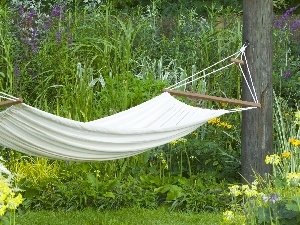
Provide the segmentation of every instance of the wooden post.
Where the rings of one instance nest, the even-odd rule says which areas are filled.
[[[272,94],[272,39],[273,0],[243,0],[243,41],[249,40],[249,46],[245,51],[250,70],[252,76],[258,99],[262,107],[259,109],[248,110],[242,112],[242,157],[241,161],[242,165],[242,175],[246,180],[250,182],[254,180],[253,171],[262,176],[271,172],[270,168],[271,167],[265,164],[265,156],[272,153],[273,143],[272,133],[273,129],[272,121],[273,117],[272,112],[272,105],[273,101]],[[248,101],[252,99],[245,82],[242,85],[243,100]],[[249,78],[249,75],[244,65],[244,71]]]

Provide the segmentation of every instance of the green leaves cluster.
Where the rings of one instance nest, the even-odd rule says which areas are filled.
[[[91,164],[83,163],[73,163],[66,165],[62,162],[55,162],[60,163],[59,170],[53,170],[53,165],[50,161],[42,167],[39,175],[37,170],[35,173],[27,172],[29,168],[38,167],[38,161],[31,161],[31,164],[27,163],[14,162],[19,171],[23,171],[19,183],[21,188],[25,190],[23,194],[24,198],[23,209],[50,209],[73,210],[83,209],[89,207],[103,210],[106,209],[118,209],[130,207],[156,208],[160,206],[166,206],[173,210],[178,210],[198,212],[205,210],[214,211],[219,211],[224,209],[228,203],[229,199],[225,192],[226,186],[224,182],[218,181],[215,177],[204,174],[195,175],[189,178],[174,176],[166,177],[160,177],[156,175],[142,173],[133,175],[127,174],[112,176],[109,172],[108,163]],[[48,169],[48,173],[44,172]]]
[[[282,201],[268,204],[268,206],[260,207],[258,208],[257,215],[257,220],[258,224],[268,224],[266,225],[273,224],[287,225],[292,224],[299,224],[300,220],[300,196],[292,196],[291,198],[287,199],[283,199]]]

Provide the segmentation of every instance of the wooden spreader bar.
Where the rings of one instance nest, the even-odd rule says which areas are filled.
[[[0,101],[0,107],[7,107],[17,104],[23,103],[23,99],[21,98],[20,98],[16,100],[12,100]]]
[[[230,58],[232,59],[229,61],[239,64],[244,65],[245,64],[243,60],[238,59],[234,58]]]
[[[259,103],[245,101],[241,100],[233,99],[226,98],[213,96],[195,93],[192,93],[180,91],[171,90],[167,89],[164,89],[161,91],[170,93],[171,95],[184,96],[182,97],[195,98],[205,100],[227,103],[243,106],[252,107],[256,107],[261,108],[261,104]]]

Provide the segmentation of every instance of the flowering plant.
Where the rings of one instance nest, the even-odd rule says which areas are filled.
[[[299,83],[298,78],[300,73],[299,66],[300,63],[299,58],[299,47],[298,34],[300,27],[300,20],[293,16],[292,14],[296,15],[295,11],[298,9],[299,5],[286,10],[283,15],[279,18],[275,17],[273,35],[274,33],[274,61],[277,63],[274,63],[274,86],[275,90],[288,101],[290,106],[297,106],[297,99],[299,99]]]
[[[271,165],[273,170],[272,175],[268,175],[264,178],[256,174],[256,179],[253,183],[245,185],[234,185],[228,188],[232,198],[231,209],[223,213],[224,224],[271,224],[300,224],[300,159],[300,132],[299,128],[300,112],[299,110],[294,113],[289,113],[287,122],[279,106],[276,113],[276,133],[279,140],[275,150],[276,153],[266,156],[265,163]],[[280,102],[275,98],[277,107]]]
[[[0,222],[9,220],[9,224],[15,224],[15,212],[16,210],[23,201],[23,197],[19,192],[22,191],[15,186],[14,185],[14,180],[15,176],[3,165],[1,161],[3,161],[2,156],[0,159]]]
[[[234,185],[229,187],[232,200],[231,209],[223,213],[223,224],[241,225],[243,224],[256,225],[263,224],[267,225],[298,224],[300,223],[300,188],[294,186],[290,179],[289,187],[283,184],[281,186],[273,184],[271,179],[264,180],[260,177],[256,177],[259,178],[251,184],[241,185]]]

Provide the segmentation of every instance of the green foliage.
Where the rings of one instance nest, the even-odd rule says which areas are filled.
[[[24,200],[22,196],[19,192],[23,190],[18,188],[17,183],[17,174],[15,174],[8,170],[4,165],[4,161],[2,157],[0,157],[0,224],[3,224],[16,225],[16,213],[15,213],[17,209],[23,201]]]
[[[277,203],[271,203],[267,206],[259,207],[257,213],[257,223],[260,224],[265,224],[269,225],[274,223],[282,225],[297,224],[300,222],[300,208],[298,207],[300,202],[299,197],[295,196],[288,200],[283,200]],[[275,222],[274,220],[275,217]]]
[[[0,88],[15,95],[22,96],[27,103],[51,113],[79,121],[88,121],[117,113],[139,104],[160,93],[164,87],[173,84],[237,51],[241,45],[242,31],[240,9],[240,1],[159,1],[104,1],[100,3],[93,1],[66,1],[64,6],[55,1],[45,5],[33,4],[34,16],[29,8],[31,1],[22,1],[24,12],[18,10],[21,3],[10,4],[10,8],[0,5],[0,56]],[[67,210],[91,207],[99,209],[120,209],[126,207],[136,207],[155,208],[164,204],[172,210],[200,212],[204,210],[216,211],[225,209],[228,204],[228,197],[225,192],[225,181],[235,182],[239,180],[240,162],[240,128],[241,114],[235,113],[210,122],[191,134],[168,145],[158,147],[138,156],[106,162],[90,163],[64,162],[22,157],[16,153],[8,166],[23,175],[21,183],[26,200],[24,204],[24,209],[62,209]],[[289,30],[275,30],[274,72],[275,88],[281,97],[291,97],[288,104],[295,108],[299,98],[297,74],[299,66],[297,44],[290,41]],[[235,98],[241,98],[241,76],[237,67],[230,68],[198,82],[192,82],[192,90],[202,93]],[[233,108],[227,105],[207,102],[192,102],[180,99],[191,105],[213,108]],[[276,129],[276,148],[283,152],[282,146],[287,146],[286,137],[282,138],[283,133]],[[279,75],[290,69],[294,75],[286,79]],[[295,207],[293,201],[288,203],[291,211]],[[277,126],[281,127],[282,121],[279,117]],[[124,9],[121,14],[116,8]]]
[[[160,177],[156,175],[141,175],[139,179],[130,175],[113,177],[109,175],[109,171],[107,165],[112,166],[107,163],[92,164],[88,163],[77,163],[65,164],[61,161],[59,168],[56,160],[55,164],[43,159],[44,160],[18,161],[14,162],[15,167],[21,174],[20,187],[25,190],[23,195],[25,199],[23,206],[24,209],[53,209],[76,210],[91,207],[99,209],[120,209],[126,207],[132,207],[155,208],[159,206],[166,205],[172,210],[199,212],[204,210],[215,211],[219,211],[225,208],[228,203],[228,197],[225,193],[225,183],[217,181],[215,177],[204,174],[200,176],[193,176],[188,179],[183,177],[169,176],[171,177]]]
[[[8,62],[3,64],[14,69],[14,79],[6,75],[12,87],[8,90],[22,96],[27,103],[54,114],[80,121],[88,121],[113,114],[139,104],[160,93],[163,88],[221,59],[223,55],[228,55],[240,48],[241,28],[238,16],[229,9],[224,10],[215,8],[209,9],[209,19],[200,18],[196,11],[183,8],[177,17],[166,17],[161,14],[161,2],[154,2],[147,8],[141,8],[129,14],[116,14],[111,5],[105,5],[93,10],[68,9],[59,4],[59,10],[49,5],[51,12],[42,10],[32,16],[28,7],[24,7],[24,12],[15,11],[12,24],[6,28],[14,35],[15,41]],[[138,156],[109,162],[93,163],[69,163],[39,159],[18,158],[17,154],[9,165],[23,175],[21,183],[26,200],[24,204],[24,209],[49,209],[58,208],[67,210],[91,207],[102,209],[117,209],[134,206],[152,208],[166,204],[176,210],[201,211],[206,209],[217,210],[224,208],[227,201],[219,202],[219,198],[222,194],[222,188],[218,188],[219,182],[234,169],[223,160],[225,155],[236,159],[239,155],[238,146],[225,128],[223,137],[216,135],[216,128],[210,125],[187,137],[188,141],[173,147],[163,146]],[[200,83],[193,83],[193,88],[214,94],[240,97],[240,87],[229,85],[236,77],[237,68],[234,68]],[[213,15],[231,15],[224,27],[218,28],[219,21]],[[204,176],[196,178],[203,171],[213,174],[207,181]],[[217,82],[221,76],[228,76],[227,82]],[[10,42],[5,42],[3,46],[10,47]],[[9,21],[9,14],[2,14]],[[150,177],[153,181],[145,182]],[[205,180],[205,184],[200,181]]]
[[[273,65],[274,71],[274,87],[277,94],[284,98],[288,101],[289,106],[296,107],[299,102],[300,94],[299,96],[300,80],[300,72],[299,67],[300,63],[299,58],[299,44],[297,40],[293,37],[300,28],[297,24],[297,21],[290,21],[291,14],[297,9],[295,4],[294,7],[290,9],[289,8],[279,20],[275,20],[274,27],[274,61]]]
[[[274,98],[275,102],[274,106],[274,114],[275,118],[274,119],[275,129],[274,136],[276,137],[274,145],[274,152],[280,156],[287,154],[288,164],[286,160],[281,160],[280,165],[281,165],[276,172],[280,175],[284,177],[288,173],[293,172],[291,173],[300,172],[299,151],[298,149],[300,144],[296,144],[297,140],[300,140],[299,117],[299,109],[294,111],[288,105],[288,101],[284,100],[285,99],[278,97],[274,92]]]
[[[1,21],[0,26],[0,88],[3,90],[11,91],[13,90],[14,80],[13,67],[12,58],[13,46],[14,42],[13,39],[10,34],[9,22],[8,20],[11,15],[10,16],[10,11],[8,11],[2,4],[0,7],[0,17]]]
[[[193,176],[188,179],[183,177],[165,177],[161,179],[157,177],[149,175],[141,176],[141,180],[143,185],[151,187],[158,196],[161,203],[169,205],[171,210],[178,210],[194,212],[209,211],[218,211],[224,209],[228,203],[228,198],[225,194],[225,188],[224,183],[218,181],[212,176],[204,174],[203,175]]]

